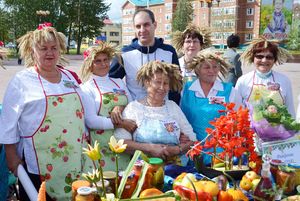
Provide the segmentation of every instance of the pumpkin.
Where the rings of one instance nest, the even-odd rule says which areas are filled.
[[[46,201],[46,183],[47,182],[43,181],[40,187],[38,195],[37,201]]]
[[[243,192],[239,189],[237,189],[231,188],[226,191],[233,197],[233,201],[237,201],[241,200],[243,201],[247,201],[249,200]]]
[[[218,185],[214,182],[210,181],[206,181],[202,180],[203,181],[198,181],[194,182],[194,184],[196,188],[197,191],[203,191],[208,193],[212,195],[213,196],[217,196],[219,191]]]
[[[233,199],[232,195],[225,191],[221,191],[223,190],[219,191],[217,198],[218,201],[233,201]]]

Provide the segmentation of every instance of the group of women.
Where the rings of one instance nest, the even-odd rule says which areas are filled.
[[[74,180],[80,177],[82,170],[91,170],[92,164],[82,162],[82,148],[86,142],[93,143],[97,139],[100,143],[101,151],[103,156],[101,162],[104,170],[110,170],[115,164],[107,143],[112,135],[124,140],[127,145],[126,153],[120,156],[120,168],[125,169],[133,152],[138,149],[153,157],[160,157],[170,164],[187,165],[189,160],[183,155],[196,140],[203,140],[206,136],[205,128],[210,126],[209,121],[221,115],[218,111],[223,108],[222,102],[234,102],[238,105],[255,102],[265,98],[272,98],[280,104],[287,104],[290,114],[295,115],[293,104],[291,83],[285,75],[272,70],[274,63],[282,63],[286,55],[277,45],[262,38],[254,41],[242,55],[242,61],[255,65],[255,70],[239,78],[234,89],[230,83],[223,82],[217,77],[221,74],[225,76],[229,66],[221,57],[209,51],[201,50],[210,46],[211,42],[207,31],[190,25],[184,32],[174,35],[174,45],[178,50],[182,50],[184,55],[181,60],[180,70],[178,66],[159,61],[151,61],[140,68],[137,75],[138,82],[146,89],[147,96],[139,100],[132,100],[124,82],[120,79],[113,79],[108,76],[111,58],[118,57],[115,50],[110,44],[102,43],[86,51],[84,61],[79,73],[82,85],[74,73],[63,68],[65,61],[62,55],[65,49],[65,36],[47,24],[36,30],[29,32],[19,39],[20,52],[27,68],[16,74],[9,84],[3,102],[3,110],[0,119],[0,143],[5,145],[7,163],[10,171],[17,175],[18,164],[23,164],[37,190],[43,180],[47,180],[47,195],[49,200],[69,200],[70,192],[66,190],[71,185],[65,181],[67,177]],[[182,98],[180,106],[166,99],[169,90],[182,92]],[[28,200],[23,188],[20,183],[20,194],[22,200]]]

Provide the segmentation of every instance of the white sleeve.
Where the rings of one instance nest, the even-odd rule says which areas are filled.
[[[133,104],[136,102],[130,102],[125,108],[122,114],[123,118],[126,119],[130,119],[136,121],[136,116],[135,118],[136,110],[139,108],[133,107]],[[133,139],[132,134],[123,128],[116,128],[114,132],[114,136],[118,139],[132,140]]]
[[[298,96],[298,100],[297,113],[297,117],[296,117],[298,122],[300,122],[300,95]]]
[[[85,113],[85,122],[88,128],[95,129],[101,129],[105,130],[110,129],[114,129],[114,126],[110,118],[105,117],[103,116],[99,116],[97,113],[96,105],[91,92],[87,89],[89,88],[83,87],[81,86],[82,91],[81,95],[84,109]]]
[[[172,113],[175,114],[174,117],[177,121],[179,125],[180,129],[181,132],[188,136],[191,141],[196,141],[196,135],[193,131],[193,129],[191,125],[188,121],[186,117],[179,106],[174,102],[172,101],[167,101],[171,103],[170,105],[172,109]]]
[[[242,103],[241,98],[236,89],[234,88],[232,88],[229,98],[229,102],[235,103],[235,109],[238,109],[241,105],[242,107]]]
[[[24,96],[26,93],[18,80],[17,80],[15,76],[9,83],[4,96],[2,112],[0,116],[0,144],[14,144],[20,141],[20,135],[21,131],[19,129],[18,122],[24,107]]]

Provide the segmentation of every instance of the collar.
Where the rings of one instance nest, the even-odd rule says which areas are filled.
[[[92,78],[96,80],[103,81],[110,79],[109,78],[108,74],[105,76],[97,76],[99,75],[92,74]]]
[[[200,83],[199,79],[198,79],[194,81],[189,88],[189,90],[194,91],[200,93],[202,97],[205,97],[204,93],[200,84]],[[219,80],[217,78],[213,85],[208,95],[209,97],[211,93],[213,91],[224,91],[224,88],[222,82]]]
[[[266,79],[272,76],[272,70],[268,71],[270,72],[264,73],[260,72],[257,70],[255,70],[256,75],[260,78],[265,79]]]

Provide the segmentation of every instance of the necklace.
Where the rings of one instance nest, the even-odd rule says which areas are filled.
[[[148,101],[148,97],[147,97],[142,100],[144,101],[142,101],[145,106],[156,107],[160,107],[164,105],[165,104],[165,100],[164,99],[162,103],[158,105],[154,105],[152,104]]]

